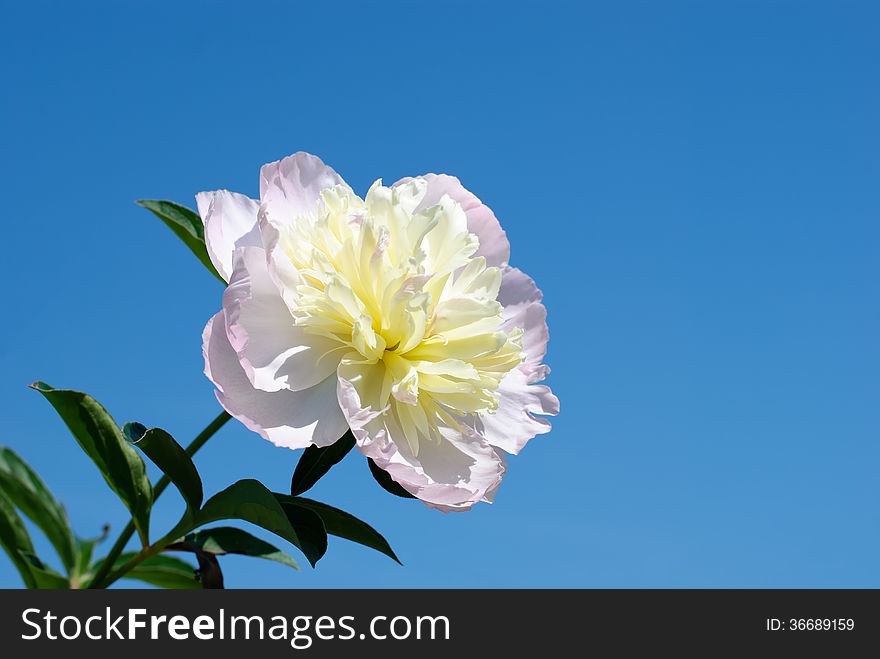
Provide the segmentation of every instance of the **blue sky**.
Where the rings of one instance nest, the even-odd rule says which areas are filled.
[[[94,535],[105,521],[121,529],[125,512],[42,397],[24,386],[34,380],[90,392],[117,417],[163,427],[185,443],[219,411],[202,371],[200,330],[220,305],[221,288],[159,222],[132,203],[135,198],[168,198],[192,205],[195,192],[222,187],[257,195],[259,165],[301,149],[318,154],[363,194],[371,182],[434,171],[454,174],[494,209],[512,240],[512,262],[533,276],[545,292],[551,331],[549,382],[563,403],[552,433],[536,439],[514,460],[494,505],[448,516],[386,494],[375,485],[358,455],[352,454],[318,485],[313,496],[355,513],[381,530],[406,564],[402,568],[379,554],[337,539],[317,569],[294,573],[274,564],[234,557],[225,561],[227,586],[288,587],[711,587],[880,586],[880,378],[880,200],[877,196],[880,100],[876,4],[855,2],[603,3],[395,3],[227,2],[4,2],[0,34],[0,185],[3,191],[3,321],[0,325],[0,438],[30,461],[67,505],[79,534]],[[284,490],[297,457],[230,423],[196,459],[210,493],[246,476]],[[170,494],[159,503],[155,529],[172,524],[181,503]],[[19,583],[9,561],[0,555],[0,587]]]

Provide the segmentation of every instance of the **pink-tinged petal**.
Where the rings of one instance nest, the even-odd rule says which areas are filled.
[[[454,432],[439,442],[424,442],[420,444],[418,458],[411,453],[401,429],[392,421],[382,424],[377,421],[353,432],[357,440],[358,449],[389,474],[393,480],[430,507],[446,512],[466,511],[479,501],[491,503],[505,473],[504,461],[494,449],[484,442],[468,438]]]
[[[296,449],[312,445],[327,446],[333,443],[346,432],[348,426],[336,399],[336,376],[330,376],[316,386],[297,392],[286,390],[270,393],[255,389],[247,377],[226,335],[224,314],[222,310],[208,322],[203,334],[203,353],[205,360],[205,373],[217,388],[217,398],[224,409],[250,429],[278,446]]]
[[[466,189],[456,177],[443,174],[427,174],[421,177],[427,182],[427,192],[417,210],[429,208],[437,204],[444,194],[459,203],[467,216],[468,230],[479,238],[480,247],[475,256],[484,256],[489,266],[503,267],[507,265],[510,255],[510,245],[505,232],[492,211],[475,195]],[[393,187],[405,184],[413,179],[408,177],[396,182]]]
[[[528,441],[537,435],[546,433],[552,430],[550,420],[537,415],[556,415],[559,411],[559,402],[548,387],[538,384],[529,384],[527,373],[516,368],[502,379],[498,389],[499,405],[495,412],[480,415],[471,421],[476,432],[485,437],[488,443],[511,454],[518,454]]]
[[[523,350],[526,355],[526,361],[520,366],[530,377],[528,382],[536,382],[542,380],[550,370],[541,362],[545,355],[549,338],[549,332],[546,321],[546,310],[542,303],[542,294],[532,279],[516,268],[506,267],[503,272],[498,298],[503,307],[504,330],[508,332],[516,327],[523,328]]]
[[[236,250],[233,259],[233,273],[223,298],[227,335],[251,384],[257,389],[270,392],[286,389],[297,391],[308,389],[320,383],[335,372],[345,348],[335,341],[308,333],[294,324],[294,318],[269,273],[266,251],[259,247],[244,247]]]
[[[438,439],[419,441],[418,456],[413,454],[399,424],[391,411],[384,412],[362,402],[355,385],[343,376],[345,369],[341,366],[338,381],[338,395],[339,403],[357,441],[358,449],[388,473],[394,481],[430,507],[448,512],[469,510],[476,502],[491,502],[505,472],[505,463],[501,456],[467,425],[441,428]]]
[[[286,253],[282,244],[280,231],[267,217],[264,209],[262,209],[259,216],[259,225],[264,245],[267,255],[269,275],[279,291],[282,298],[290,309],[294,309],[297,304],[297,287],[304,283],[300,274]]]
[[[276,224],[287,224],[297,217],[315,216],[320,192],[325,189],[340,185],[348,187],[340,176],[316,156],[303,152],[298,152],[281,160],[264,165],[260,172],[260,189],[261,203],[269,219]]]
[[[533,436],[551,431],[550,420],[537,415],[556,415],[559,411],[559,401],[546,386],[535,384],[545,378],[550,369],[541,362],[546,353],[549,334],[546,322],[546,310],[541,301],[543,296],[534,281],[518,269],[507,267],[503,273],[498,299],[503,306],[504,330],[509,332],[515,328],[523,329],[523,351],[526,357],[522,364],[503,378],[498,388],[499,408],[493,413],[486,413],[471,421],[476,431],[487,439],[488,443],[510,453],[517,454]]]
[[[241,246],[260,245],[262,241],[257,223],[259,207],[259,203],[243,195],[223,190],[198,193],[196,197],[198,210],[205,227],[205,241],[209,257],[220,275],[228,282],[232,272],[232,255],[235,249]]]

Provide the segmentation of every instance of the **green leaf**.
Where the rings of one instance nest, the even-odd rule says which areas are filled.
[[[144,452],[169,478],[182,495],[187,507],[187,515],[184,521],[191,525],[202,503],[203,497],[203,488],[200,476],[190,457],[171,435],[159,428],[146,429],[141,423],[129,422],[123,428],[123,434],[129,442]]]
[[[372,475],[378,484],[389,493],[402,498],[417,498],[406,490],[398,483],[391,478],[390,474],[378,466],[372,459],[368,458],[369,467]]]
[[[149,517],[152,501],[152,489],[146,474],[145,464],[138,453],[125,439],[120,429],[103,406],[90,396],[78,391],[55,389],[42,382],[36,382],[30,386],[45,396],[63,419],[80,446],[96,465],[113,491],[117,494],[131,513],[135,526],[144,545],[148,545]]]
[[[159,554],[146,559],[124,575],[123,579],[135,579],[161,588],[174,589],[199,589],[203,587],[197,576],[196,569],[186,561],[175,557]],[[133,557],[135,553],[126,553],[121,555],[117,561],[116,566],[122,566]]]
[[[102,532],[98,537],[86,539],[76,537],[76,561],[70,576],[71,588],[79,588],[84,586],[90,582],[93,576],[92,567],[92,560],[95,547],[106,539],[110,529],[109,525],[104,525]]]
[[[313,567],[317,561],[326,553],[328,546],[328,535],[321,519],[315,512],[301,507],[292,507],[281,503],[282,508],[290,523],[295,529],[304,549],[303,550]],[[280,495],[284,497],[289,495]]]
[[[302,494],[308,490],[336,464],[342,460],[355,445],[355,438],[349,429],[339,440],[329,446],[321,447],[312,445],[306,448],[299,460],[292,477],[291,486],[291,495],[295,496]]]
[[[45,565],[37,556],[32,553],[21,550],[19,555],[27,562],[36,583],[36,588],[41,589],[70,589],[70,583],[68,579],[58,573],[50,567]]]
[[[212,274],[225,284],[225,280],[219,274],[211,261],[205,244],[203,223],[200,217],[195,211],[171,201],[155,200],[137,200],[136,203],[150,211],[162,220],[192,252]]]
[[[188,551],[200,551],[215,555],[235,554],[260,558],[277,562],[299,570],[299,566],[289,555],[267,542],[250,534],[244,530],[232,527],[217,527],[209,529],[204,529],[187,535],[182,542],[172,547]]]
[[[12,503],[5,494],[5,489],[0,488],[0,544],[8,555],[18,571],[24,583],[27,588],[35,588],[37,584],[30,568],[30,563],[22,554],[33,554],[34,548],[30,536],[22,520],[16,511]]]
[[[319,517],[313,513],[289,518],[276,497],[261,482],[251,479],[239,481],[215,495],[205,503],[196,520],[196,527],[222,520],[240,519],[257,525],[272,532],[296,546],[302,551],[313,567],[326,551],[326,533]]]
[[[38,527],[46,535],[58,554],[66,570],[70,572],[74,566],[76,553],[74,537],[66,512],[34,470],[11,449],[6,447],[0,447],[0,486],[12,503]]]
[[[313,511],[321,518],[327,533],[355,542],[376,550],[388,556],[400,564],[400,561],[384,537],[372,527],[349,513],[323,503],[302,497],[286,497],[281,500],[283,505],[299,506]],[[285,495],[276,495],[280,498]]]

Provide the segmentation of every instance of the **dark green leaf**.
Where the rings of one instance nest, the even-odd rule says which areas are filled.
[[[57,552],[66,570],[70,572],[75,565],[75,543],[66,512],[36,472],[13,451],[6,447],[0,447],[0,486],[14,505],[36,525],[42,530]]]
[[[212,497],[206,502],[197,517],[196,525],[200,526],[221,520],[240,519],[257,525],[272,532],[298,547],[306,556],[313,567],[326,550],[326,533],[317,515],[301,516],[296,519],[290,519],[275,496],[257,480],[248,479],[239,481]],[[323,544],[319,541],[323,535]]]
[[[327,552],[328,540],[327,532],[319,516],[312,511],[302,508],[294,508],[281,504],[282,508],[290,523],[295,529],[302,545],[303,552],[309,560],[313,567],[317,561]]]
[[[403,498],[417,498],[395,481],[391,477],[387,472],[379,467],[372,459],[368,458],[369,466],[371,473],[378,484],[384,489],[390,493]]]
[[[300,495],[308,490],[336,464],[342,460],[355,445],[355,439],[350,430],[333,444],[325,447],[310,446],[305,449],[298,462],[292,477],[291,488],[291,495]]]
[[[139,454],[125,439],[121,431],[104,407],[89,395],[76,391],[55,389],[41,381],[30,386],[45,396],[63,419],[80,446],[98,467],[110,487],[119,496],[130,512],[143,544],[148,545],[149,516],[152,500],[152,489],[146,474],[145,465]]]
[[[225,284],[225,280],[220,276],[210,259],[205,244],[203,222],[197,213],[186,207],[170,201],[156,200],[137,200],[137,204],[149,210],[162,220],[192,252],[212,274]]]
[[[288,497],[280,499],[285,506],[289,505],[303,507],[313,511],[320,517],[327,532],[332,535],[350,540],[376,550],[388,556],[400,564],[400,561],[383,536],[372,527],[361,520],[346,512],[323,503],[302,497]]]
[[[146,429],[142,424],[129,422],[122,429],[127,440],[140,449],[165,473],[180,492],[187,506],[190,522],[194,519],[201,505],[203,497],[203,490],[200,476],[190,457],[171,435],[159,428]]]
[[[176,589],[199,589],[203,587],[197,576],[195,567],[180,558],[159,554],[146,559],[134,568],[125,574],[123,578],[139,580],[161,588]],[[134,553],[127,553],[120,556],[116,564],[120,566],[124,564],[133,557]]]
[[[27,588],[36,588],[36,581],[31,571],[29,562],[24,558],[23,554],[33,554],[34,548],[30,536],[22,520],[19,516],[10,500],[6,496],[4,489],[0,489],[0,544],[8,555],[18,571],[24,583]]]
[[[187,535],[182,542],[174,546],[186,551],[193,551],[198,550],[216,555],[235,554],[261,558],[278,562],[298,570],[298,566],[294,559],[268,542],[254,536],[244,530],[232,527],[217,527],[209,529],[204,529]]]
[[[21,557],[27,562],[36,583],[36,588],[41,589],[70,589],[70,583],[68,579],[58,573],[50,567],[45,565],[35,554],[24,551],[19,551]]]
[[[72,588],[79,588],[89,583],[93,575],[91,565],[95,547],[106,539],[109,532],[110,527],[105,524],[101,534],[97,537],[88,539],[76,538],[76,561],[70,577]]]

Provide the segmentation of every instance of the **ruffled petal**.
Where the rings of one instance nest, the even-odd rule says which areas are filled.
[[[391,410],[382,411],[361,401],[357,386],[345,377],[345,370],[341,365],[338,380],[338,395],[339,403],[357,441],[358,449],[383,469],[406,490],[429,506],[447,512],[469,510],[476,502],[491,502],[505,472],[504,459],[469,426],[462,424],[439,427],[436,439],[422,439],[419,444],[417,457],[412,451],[402,428]]]
[[[264,165],[260,172],[260,189],[261,203],[268,218],[272,223],[281,224],[290,223],[296,217],[315,217],[320,191],[339,185],[348,186],[340,176],[316,156],[303,152],[298,152],[281,160]]]
[[[266,251],[258,247],[245,247],[235,250],[233,273],[223,297],[227,335],[251,384],[258,389],[269,392],[285,389],[299,391],[313,387],[335,372],[345,348],[341,348],[339,343],[323,337],[308,333],[295,324],[290,310],[269,274]]]
[[[484,205],[481,200],[463,186],[458,178],[443,174],[427,174],[421,177],[427,182],[427,191],[417,210],[429,208],[439,203],[444,194],[460,204],[467,217],[468,230],[478,237],[480,246],[475,256],[485,256],[488,265],[502,267],[507,265],[510,255],[510,245],[506,235],[491,209]],[[407,177],[395,183],[393,187],[405,184],[414,179]]]
[[[276,286],[285,303],[291,309],[295,308],[297,301],[297,287],[304,283],[300,274],[286,253],[282,244],[280,230],[268,218],[264,209],[262,207],[258,221],[264,248],[267,254],[268,267],[269,275]]]
[[[259,207],[259,203],[244,195],[223,190],[208,192],[199,192],[196,197],[198,210],[205,227],[205,242],[210,259],[220,275],[228,282],[232,272],[232,254],[237,247],[260,245],[262,241],[257,223]]]
[[[492,413],[486,413],[475,418],[472,422],[475,431],[485,437],[488,443],[511,454],[518,454],[528,441],[537,435],[551,431],[551,424],[549,420],[538,415],[556,415],[559,411],[559,401],[547,386],[529,383],[527,374],[523,370],[516,369],[507,374],[502,380],[499,386],[499,407]]]
[[[348,425],[336,399],[336,376],[330,376],[316,386],[297,392],[286,390],[270,393],[255,389],[242,368],[226,334],[224,313],[220,311],[209,321],[203,333],[203,353],[205,360],[205,373],[218,389],[216,395],[223,408],[250,429],[278,446],[296,449],[311,445],[326,446],[335,442],[346,432]]]
[[[484,436],[489,444],[513,454],[518,453],[529,440],[538,434],[549,432],[551,425],[549,420],[538,415],[556,415],[559,411],[559,401],[546,386],[535,384],[545,378],[550,369],[542,363],[549,338],[549,333],[546,322],[546,310],[541,301],[543,296],[532,279],[516,268],[506,267],[503,273],[498,299],[503,306],[504,330],[509,332],[515,328],[523,329],[523,350],[526,359],[518,368],[505,375],[499,386],[499,408],[492,413],[483,414],[471,421],[475,431]]]
[[[542,303],[542,293],[531,278],[517,268],[507,267],[503,272],[498,298],[503,307],[504,331],[509,332],[516,327],[523,328],[523,350],[527,358],[521,367],[530,375],[530,382],[541,381],[549,372],[549,368],[541,363],[545,355],[549,338],[549,332],[546,320],[546,309]]]

